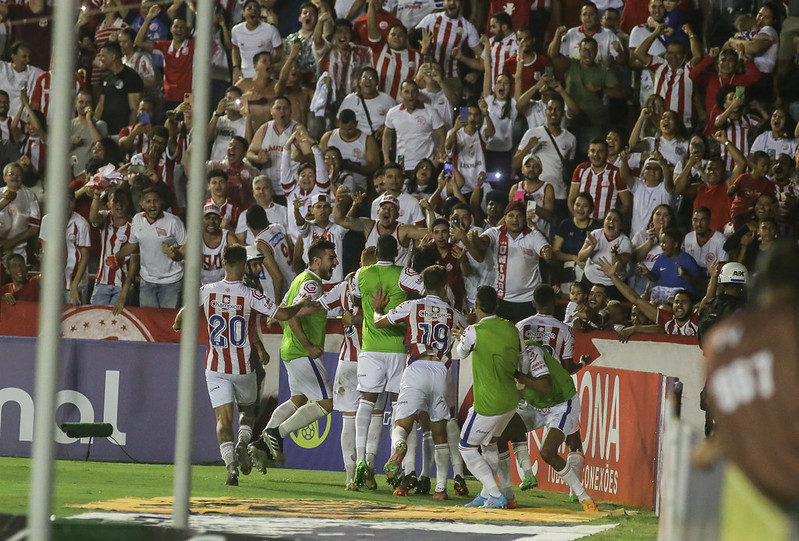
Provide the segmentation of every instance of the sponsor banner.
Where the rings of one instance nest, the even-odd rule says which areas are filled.
[[[128,343],[122,344],[105,341],[62,340],[56,402],[55,458],[85,459],[89,448],[89,438],[75,439],[67,437],[56,427],[65,422],[108,422],[115,428],[111,438],[96,438],[91,442],[90,457],[96,460],[131,461],[118,446],[117,441],[134,460],[148,462],[172,462],[174,454],[179,348],[179,344]],[[0,343],[4,354],[0,358],[0,371],[3,375],[0,385],[0,456],[30,456],[33,433],[36,343],[36,338],[2,337]],[[207,393],[203,369],[205,350],[203,346],[197,350],[197,368],[195,375],[193,438],[193,460],[200,463],[219,461],[219,450],[216,442],[214,416]]]

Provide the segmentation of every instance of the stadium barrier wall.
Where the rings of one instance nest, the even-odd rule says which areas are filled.
[[[660,439],[666,380],[661,374],[678,377],[684,384],[683,415],[701,426],[702,413],[698,407],[698,394],[701,387],[701,355],[694,339],[647,335],[620,345],[613,333],[577,333],[574,356],[589,353],[597,360],[575,377],[582,404],[582,437],[586,456],[585,477],[587,489],[600,499],[653,508],[656,496]],[[171,330],[175,310],[126,309],[117,317],[106,307],[83,306],[64,310],[64,336],[57,422],[80,421],[110,421],[115,427],[114,437],[135,460],[154,462],[173,461],[179,336]],[[0,369],[4,375],[0,384],[0,456],[29,456],[32,425],[36,320],[39,306],[33,302],[0,307]],[[339,447],[340,415],[336,413],[286,439],[287,467],[335,470],[343,469]],[[214,462],[219,459],[211,407],[205,391],[203,372],[205,329],[198,330],[194,446],[194,462]],[[280,326],[260,329],[268,351],[272,352],[265,392],[288,398],[287,377],[278,360]],[[540,460],[537,448],[541,438],[540,431],[529,436],[532,457],[543,489],[567,490]],[[86,457],[88,441],[69,439],[58,431],[56,457],[78,459]],[[459,365],[460,416],[464,416],[471,402],[471,366],[468,358]],[[90,457],[99,460],[129,460],[111,440],[94,440]],[[329,321],[325,351],[337,352],[341,339],[340,322]],[[322,359],[332,381],[337,363],[337,353],[325,353]],[[384,430],[377,465],[388,459],[389,430]],[[390,413],[383,415],[384,428],[390,425]]]

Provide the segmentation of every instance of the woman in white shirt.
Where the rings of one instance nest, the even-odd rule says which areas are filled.
[[[486,143],[485,149],[486,165],[486,173],[500,173],[502,179],[510,179],[512,175],[511,162],[513,151],[513,126],[517,117],[516,101],[512,96],[512,80],[508,74],[503,73],[497,76],[493,88],[491,88],[491,76],[484,76],[483,97],[488,107],[488,114],[496,132]],[[485,74],[492,74],[490,48],[484,51]]]

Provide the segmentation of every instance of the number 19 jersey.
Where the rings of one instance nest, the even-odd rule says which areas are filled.
[[[454,309],[447,303],[437,296],[429,295],[421,299],[405,301],[387,313],[387,319],[393,324],[403,322],[407,324],[407,329],[404,341],[412,362],[422,356],[433,357],[440,361],[449,362],[452,343],[452,328],[457,325],[465,326],[466,322],[461,313]]]
[[[272,318],[279,309],[275,302],[258,291],[246,286],[240,282],[232,282],[224,280],[200,287],[200,303],[204,309],[208,325],[208,345],[206,357],[206,370],[229,374],[246,374],[251,372],[249,360],[251,350],[250,333],[254,331],[253,324],[255,320],[253,311],[260,313]]]

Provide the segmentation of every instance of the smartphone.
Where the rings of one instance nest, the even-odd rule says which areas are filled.
[[[192,93],[185,93],[184,96],[184,103],[191,105],[193,104],[193,97]]]
[[[449,162],[444,163],[443,173],[445,178],[451,178],[452,176],[453,165]]]
[[[528,200],[526,208],[527,212],[535,212],[537,206],[536,201],[532,200]]]
[[[459,218],[457,215],[453,215],[450,220],[450,223],[451,227],[456,228],[456,229],[461,228],[461,223]]]
[[[496,173],[491,173],[486,175],[486,182],[493,183],[497,183],[501,181],[502,175],[500,172],[494,172]]]
[[[744,98],[745,96],[745,87],[741,86],[736,86],[735,89],[735,96],[738,98]]]
[[[551,66],[546,66],[544,70],[544,74],[547,76],[553,76],[554,72],[553,67]]]
[[[148,113],[142,113],[138,115],[138,119],[139,123],[144,124],[150,124],[151,120],[151,115]]]
[[[514,201],[524,201],[525,199],[525,192],[522,190],[517,190],[514,195]]]
[[[468,121],[469,109],[469,108],[465,106],[461,106],[458,110],[458,113],[460,121],[464,123]]]

